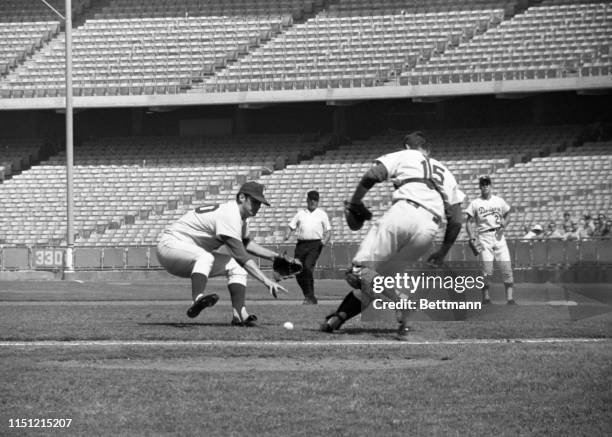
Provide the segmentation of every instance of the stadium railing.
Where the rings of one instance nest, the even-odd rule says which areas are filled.
[[[581,266],[596,267],[612,267],[612,240],[559,241],[553,240],[542,241],[532,240],[508,240],[514,271],[542,268],[549,268],[562,270]],[[76,270],[129,270],[162,269],[157,257],[155,246],[117,246],[115,247],[77,247],[74,251],[74,266]],[[13,247],[0,247],[0,271],[45,270],[62,270],[65,263],[63,247],[39,246]],[[351,259],[358,248],[358,244],[348,243],[332,243],[325,248],[318,262],[318,269],[339,270],[345,269],[350,265]],[[465,242],[459,242],[450,251],[446,261],[450,266],[478,267],[478,259],[472,255]],[[293,254],[294,245],[290,244],[266,245],[274,250]],[[271,263],[263,261],[259,264],[263,268],[269,268]]]

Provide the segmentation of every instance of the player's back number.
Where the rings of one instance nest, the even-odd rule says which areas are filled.
[[[442,185],[444,184],[444,175],[445,169],[437,165],[431,165],[431,162],[428,160],[422,160],[421,163],[423,167],[424,175],[424,179],[433,179],[437,184]]]

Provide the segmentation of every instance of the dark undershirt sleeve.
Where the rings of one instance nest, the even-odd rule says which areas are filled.
[[[377,183],[381,182],[387,179],[388,173],[386,167],[382,163],[378,162],[368,170],[363,176],[360,182],[361,185],[369,190],[371,188]]]

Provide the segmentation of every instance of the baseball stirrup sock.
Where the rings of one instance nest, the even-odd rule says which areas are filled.
[[[192,298],[195,300],[199,295],[203,293],[206,287],[207,283],[207,276],[203,274],[199,273],[193,273],[191,276],[192,294]]]
[[[356,297],[352,291],[348,294],[347,294],[337,309],[337,313],[342,313],[346,314],[346,320],[347,320],[359,314],[362,310],[362,305],[361,300]]]
[[[228,288],[230,295],[232,306],[234,310],[234,315],[242,317],[243,309],[246,315],[245,304],[246,286],[236,283],[232,283],[228,284]],[[248,313],[246,316],[248,317]]]

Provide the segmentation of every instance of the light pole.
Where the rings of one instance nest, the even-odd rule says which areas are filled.
[[[72,13],[71,0],[65,0],[65,17],[45,0],[40,0],[65,22],[65,123],[66,145],[66,176],[67,188],[66,192],[67,200],[67,232],[66,237],[67,247],[65,255],[65,272],[74,272],[73,260],[74,238],[74,199],[73,190],[74,186],[73,177],[73,98],[72,75]]]

